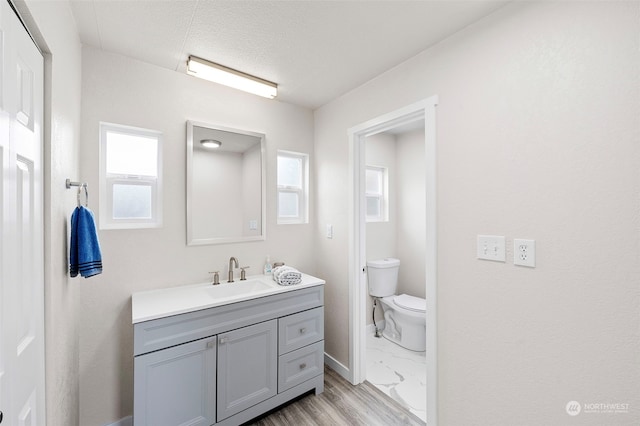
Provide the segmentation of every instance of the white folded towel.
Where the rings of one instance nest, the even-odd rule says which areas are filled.
[[[294,268],[289,266],[281,266],[273,269],[273,279],[280,285],[286,286],[291,285],[300,284],[302,280],[302,276],[301,272]]]

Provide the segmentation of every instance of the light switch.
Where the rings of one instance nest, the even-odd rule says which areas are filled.
[[[249,230],[257,230],[257,220],[250,220],[249,223]]]
[[[331,224],[327,224],[326,227],[326,238],[331,239],[333,238],[333,227]]]
[[[477,258],[480,259],[504,262],[506,261],[505,244],[505,236],[479,235],[477,237]]]

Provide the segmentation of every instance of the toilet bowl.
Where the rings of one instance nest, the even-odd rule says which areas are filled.
[[[383,331],[383,336],[401,346],[413,351],[419,351],[421,352],[426,350],[426,300],[418,297],[403,294],[396,296],[397,295],[389,296],[380,299],[383,307],[385,322],[385,327]]]
[[[401,346],[414,351],[426,351],[426,299],[403,294],[395,296],[400,260],[392,258],[387,259],[367,261],[367,271],[369,290],[370,295],[381,301],[385,319],[385,327],[382,335]]]

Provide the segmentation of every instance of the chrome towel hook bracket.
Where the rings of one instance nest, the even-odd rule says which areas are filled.
[[[87,183],[81,182],[74,182],[67,178],[65,182],[66,188],[69,189],[74,186],[78,187],[77,198],[77,204],[79,208],[82,204],[81,201],[81,197],[82,191],[84,188],[85,202],[84,206],[88,208],[88,187]]]

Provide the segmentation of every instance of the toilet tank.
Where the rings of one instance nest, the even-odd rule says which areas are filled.
[[[367,261],[367,276],[369,291],[369,295],[376,297],[384,297],[396,294],[398,279],[398,274],[400,262],[398,259],[390,258],[386,258],[381,260],[377,260]]]

